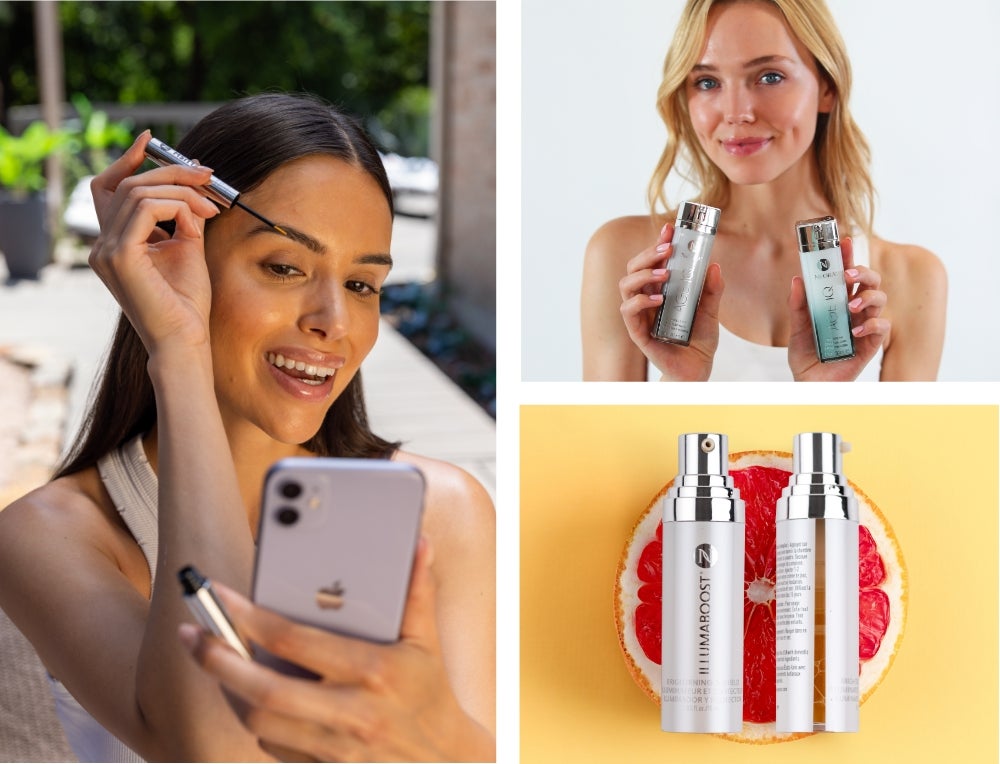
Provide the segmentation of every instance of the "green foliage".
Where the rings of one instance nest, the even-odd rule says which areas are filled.
[[[9,189],[17,196],[23,196],[44,189],[46,183],[44,172],[45,160],[51,155],[69,150],[73,140],[72,134],[65,130],[50,130],[44,122],[37,121],[30,124],[20,136],[13,136],[0,126],[0,186]]]
[[[67,175],[68,185],[72,188],[83,175],[100,173],[111,163],[110,149],[129,147],[133,139],[131,124],[126,120],[111,122],[105,112],[94,109],[89,100],[83,94],[74,94],[70,99],[80,117],[69,128],[72,139]]]
[[[389,103],[377,113],[375,118],[378,127],[371,131],[379,137],[387,149],[406,156],[428,156],[430,139],[430,116],[432,104],[431,90],[423,86],[408,86],[397,92]]]
[[[63,34],[67,92],[85,93],[94,102],[226,101],[241,95],[271,90],[312,92],[365,119],[375,117],[407,147],[426,146],[426,125],[421,124],[412,96],[400,96],[401,91],[425,91],[429,84],[428,52],[431,9],[428,2],[200,2],[148,1],[138,2],[66,2],[58,4]],[[30,3],[0,1],[0,85],[6,105],[38,103]]]

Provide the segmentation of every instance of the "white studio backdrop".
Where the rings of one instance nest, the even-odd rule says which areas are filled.
[[[949,294],[946,339],[939,380],[1000,381],[1000,358],[993,328],[996,285],[1000,276],[1000,245],[990,232],[1000,210],[1000,63],[996,40],[1000,27],[1000,5],[990,0],[954,0],[946,4],[917,4],[901,1],[827,0],[850,54],[854,77],[851,110],[871,144],[877,192],[876,233],[888,240],[922,245],[939,255],[949,274]],[[592,233],[605,221],[622,215],[647,213],[645,190],[666,135],[654,105],[663,60],[683,4],[682,0],[526,0],[522,5],[522,375],[524,381],[572,381],[582,379],[579,318],[583,252]],[[683,186],[675,180],[670,198],[680,200]]]

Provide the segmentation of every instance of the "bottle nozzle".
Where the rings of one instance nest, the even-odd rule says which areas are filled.
[[[728,475],[728,450],[727,435],[715,433],[692,433],[679,436],[679,466],[681,474],[718,475]]]
[[[793,471],[798,474],[813,474],[817,473],[838,474],[842,473],[842,454],[850,449],[849,444],[842,444],[840,435],[833,433],[816,432],[799,434],[795,438],[793,448]]]

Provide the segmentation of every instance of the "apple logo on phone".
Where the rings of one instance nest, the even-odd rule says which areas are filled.
[[[326,610],[333,609],[340,609],[344,603],[345,590],[338,579],[330,586],[320,588],[316,594],[316,603],[320,609]]]

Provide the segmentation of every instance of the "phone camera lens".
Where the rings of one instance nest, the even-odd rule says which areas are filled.
[[[284,483],[279,487],[279,491],[282,496],[289,499],[296,499],[302,494],[302,485],[293,481],[289,481]]]
[[[288,526],[295,524],[299,518],[299,511],[290,507],[284,507],[277,510],[276,517],[280,524]]]

